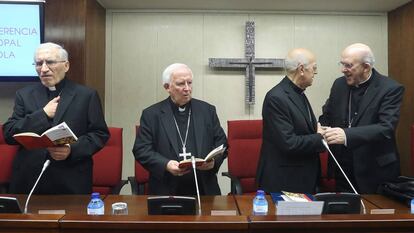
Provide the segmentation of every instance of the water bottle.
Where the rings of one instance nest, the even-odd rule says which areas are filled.
[[[411,202],[411,214],[414,214],[414,199],[412,199]]]
[[[267,215],[268,211],[268,203],[265,197],[265,194],[263,190],[258,190],[256,195],[253,200],[253,214],[256,215]]]
[[[87,214],[90,215],[104,215],[104,202],[101,200],[100,195],[99,193],[95,192],[91,194],[91,200],[88,205],[87,208]]]

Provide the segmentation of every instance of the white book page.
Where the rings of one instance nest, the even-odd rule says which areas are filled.
[[[51,141],[55,141],[62,138],[74,137],[77,141],[77,137],[76,136],[67,125],[65,122],[62,122],[62,123],[58,125],[51,128],[43,133],[42,135],[46,135]]]

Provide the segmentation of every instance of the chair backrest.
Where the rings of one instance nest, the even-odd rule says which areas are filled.
[[[0,126],[0,193],[3,193],[7,191],[8,185],[10,180],[12,169],[12,164],[15,156],[18,150],[19,146],[15,145],[7,145],[3,136],[3,131],[1,123]]]
[[[231,121],[228,121],[228,170],[231,176],[238,178],[242,187],[243,193],[249,193],[256,192],[257,188],[255,180],[257,166],[260,154],[260,150],[262,142],[262,120],[235,120]]]
[[[135,160],[135,180],[137,184],[137,189],[138,189],[136,194],[148,194],[148,187],[149,173],[139,162]],[[138,124],[136,127],[136,133],[139,133],[140,128]]]
[[[100,150],[94,154],[93,159],[94,163],[93,168],[93,192],[99,192],[102,194],[115,194],[119,193],[121,187],[118,186],[122,183],[121,178],[122,174],[123,146],[122,135],[123,128],[109,127],[110,137],[105,146]]]
[[[329,155],[327,151],[320,153],[321,172],[320,183],[319,185],[320,189],[319,191],[322,192],[334,192],[336,187],[336,183],[334,178],[333,177],[329,177],[328,172],[328,161]]]

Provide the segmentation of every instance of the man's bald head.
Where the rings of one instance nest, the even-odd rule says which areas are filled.
[[[310,50],[303,48],[296,48],[289,51],[285,60],[285,68],[288,74],[295,73],[297,69],[302,64],[305,68],[316,61],[316,57],[315,56]]]

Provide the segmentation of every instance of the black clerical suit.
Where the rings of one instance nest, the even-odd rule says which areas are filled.
[[[386,181],[392,180],[400,174],[400,168],[399,157],[395,137],[395,132],[399,119],[401,102],[403,97],[404,87],[394,80],[380,74],[373,68],[372,73],[370,78],[366,84],[361,84],[362,87],[357,88],[348,86],[344,76],[336,79],[331,89],[330,96],[323,108],[323,114],[319,119],[322,125],[343,128],[345,132],[347,145],[330,145],[333,152],[349,177],[354,183],[355,188],[362,193],[376,193],[379,184]],[[331,163],[330,166],[335,166],[337,179],[338,179],[339,191],[352,191],[335,165]]]
[[[96,91],[84,86],[79,85],[69,80],[64,79],[56,85],[57,90],[52,92],[40,83],[34,84],[17,91],[14,110],[13,114],[3,126],[5,141],[10,144],[18,144],[12,137],[15,133],[28,132],[34,132],[40,134],[59,123],[66,122],[78,138],[78,141],[70,145],[72,151],[66,160],[60,161],[53,160],[46,149],[27,150],[21,146],[13,163],[13,169],[10,186],[10,193],[29,193],[39,174],[46,159],[51,159],[51,163],[41,179],[34,193],[45,194],[89,194],[92,190],[92,170],[93,166],[92,155],[104,146],[109,137],[109,132],[103,114],[99,97]],[[60,98],[54,119],[48,118],[43,108],[51,99],[60,94]]]
[[[320,172],[319,151],[323,150],[322,135],[316,133],[317,123],[314,114],[308,101],[302,90],[293,84],[289,78],[285,77],[281,82],[270,90],[266,95],[263,105],[262,113],[263,121],[263,139],[260,158],[258,164],[256,180],[260,188],[267,192],[275,192],[286,191],[306,193],[315,193]]]
[[[143,110],[140,122],[140,129],[137,135],[134,146],[133,151],[135,158],[150,172],[149,183],[149,193],[160,195],[176,195],[183,187],[180,183],[187,176],[192,176],[192,173],[188,173],[182,177],[174,176],[166,170],[166,165],[171,160],[181,161],[177,154],[182,153],[182,147],[174,120],[174,115],[170,97]],[[191,146],[187,147],[187,152],[191,152],[196,157],[204,158],[211,150],[222,144],[227,145],[226,135],[220,125],[216,112],[215,107],[205,102],[193,98],[186,108],[191,107],[191,119],[188,139]],[[198,182],[203,195],[220,195],[220,189],[217,180],[216,174],[226,156],[226,153],[215,160],[214,168],[206,171],[197,170],[198,176]],[[185,127],[180,127],[183,140],[185,136],[186,122],[187,117],[184,122]],[[194,180],[190,185],[194,186]],[[188,108],[185,113],[188,114]]]

